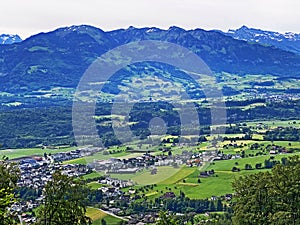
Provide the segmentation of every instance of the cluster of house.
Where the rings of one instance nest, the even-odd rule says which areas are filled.
[[[194,165],[199,167],[203,165],[203,161],[204,159],[202,153],[193,153],[195,154],[191,155],[189,161],[188,159],[186,164],[192,167],[193,165],[194,167]]]
[[[213,201],[215,201],[219,199],[223,201],[223,200],[230,201],[232,200],[233,194],[227,194],[223,195],[219,197],[215,196],[212,196],[210,199]]]
[[[51,179],[51,176],[55,171],[60,170],[62,174],[67,175],[72,177],[76,177],[84,175],[91,172],[91,169],[85,165],[77,164],[60,164],[60,162],[83,157],[91,155],[100,150],[96,148],[86,148],[84,149],[80,149],[74,150],[67,152],[61,152],[47,155],[45,153],[43,157],[25,157],[19,160],[18,160],[21,176],[17,184],[20,187],[26,186],[27,187],[31,187],[37,189],[43,187],[45,183]]]
[[[124,188],[129,187],[134,185],[134,182],[129,180],[121,180],[116,178],[106,177],[105,178],[100,180],[99,183],[104,184],[111,186],[122,188]]]
[[[111,158],[107,160],[94,160],[94,162],[88,164],[89,168],[93,169],[97,171],[103,171],[108,174],[108,173],[129,174],[135,173],[145,168],[147,169],[156,166],[178,166],[186,163],[189,164],[194,163],[198,166],[202,165],[201,162],[201,154],[197,154],[185,151],[180,155],[171,156],[173,155],[151,155],[150,153],[146,153],[140,156],[126,159]]]
[[[146,214],[136,214],[126,217],[128,220],[128,224],[142,225],[151,224],[155,223],[157,220],[159,216],[158,213],[154,212],[150,212]]]
[[[61,152],[53,154],[52,154],[49,156],[48,157],[52,159],[55,162],[62,162],[70,160],[84,157],[92,155],[102,150],[99,148],[92,148],[88,147],[90,148],[84,148],[71,151],[67,152]]]
[[[61,164],[60,162],[81,157],[92,154],[97,150],[76,150],[68,152],[62,152],[48,155],[46,154],[42,157],[25,157],[21,159],[16,160],[18,163],[20,171],[20,177],[17,183],[17,187],[28,187],[37,190],[42,190],[47,182],[51,180],[54,172],[59,170],[62,174],[67,175],[71,177],[76,177],[84,175],[93,171],[85,165],[75,164]],[[11,211],[16,212],[19,216],[23,224],[30,224],[35,222],[35,218],[30,214],[26,213],[39,206],[43,200],[43,196],[41,195],[34,200],[24,202],[20,202],[16,203],[11,207]]]
[[[94,160],[94,162],[88,164],[89,167],[97,171],[104,171],[107,173],[124,173],[122,174],[129,173],[135,173],[139,171],[142,167],[147,166],[147,164],[151,164],[150,163],[149,159],[147,163],[139,159],[134,158],[130,159],[123,159],[123,160],[115,158],[111,158],[108,160]]]
[[[300,95],[298,94],[270,94],[267,93],[263,94],[263,96],[267,101],[272,102],[285,101],[289,101],[293,99],[299,99]]]
[[[54,172],[60,170],[64,174],[69,176],[76,177],[84,175],[91,172],[91,171],[88,167],[84,165],[74,164],[65,164],[67,165],[54,163],[49,158],[39,157],[35,157],[33,158],[28,158],[24,159],[19,162],[19,166],[21,174],[20,178],[17,184],[20,187],[30,187],[36,189],[43,188],[46,183],[50,180]]]
[[[26,213],[27,212],[32,210],[37,207],[38,207],[39,204],[36,202],[39,200],[34,201],[22,202],[13,204],[10,210],[18,214],[19,215],[18,217],[21,223],[22,220],[22,223],[20,224],[31,224],[35,222],[36,222],[36,218],[30,214]]]
[[[268,145],[267,148],[268,150],[269,148],[269,154],[270,154],[272,155],[280,153],[288,153],[288,151],[284,146],[272,145],[274,146],[270,146],[268,149]]]
[[[238,154],[229,154],[219,153],[215,158],[214,156],[214,160],[223,160],[238,159],[243,157],[241,155],[237,153]]]
[[[102,178],[104,179],[100,179],[99,182],[100,183],[104,185],[106,185],[100,188],[100,189],[105,197],[108,198],[122,196],[124,194],[120,189],[133,186],[134,184],[134,182],[129,180],[121,180],[116,178],[104,177]]]

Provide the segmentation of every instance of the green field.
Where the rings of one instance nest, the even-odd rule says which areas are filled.
[[[194,170],[197,170],[197,168],[194,168],[184,167],[179,170],[179,171],[174,174],[170,176],[166,179],[158,183],[161,184],[174,184],[180,182],[185,178],[196,171]]]
[[[199,176],[200,172],[199,168],[195,167],[183,167],[177,172],[161,182],[157,182],[155,187],[145,192],[143,192],[147,198],[152,199],[156,198],[162,195],[166,192],[171,191],[178,195],[180,191],[183,191],[187,197],[194,199],[209,198],[212,196],[219,196],[227,194],[232,192],[232,183],[234,179],[242,175],[260,172],[267,171],[266,169],[262,169],[244,170],[245,164],[251,164],[254,169],[256,163],[262,163],[264,166],[264,160],[269,159],[270,155],[267,156],[263,156],[244,158],[231,160],[227,160],[215,161],[205,169],[208,170],[215,170],[215,174],[207,178],[200,178],[200,183],[198,183]],[[294,155],[299,155],[299,153],[295,153],[293,154],[286,154],[278,155],[274,156],[276,160],[280,160],[284,157],[288,157]],[[236,166],[242,170],[239,172],[231,172],[233,166]],[[143,176],[147,181],[148,176],[144,174]],[[144,182],[144,184],[150,184],[153,182]],[[140,187],[135,187],[136,190]]]
[[[151,171],[149,170],[144,170],[140,172],[133,174],[111,174],[111,177],[116,178],[123,179],[121,180],[126,180],[130,179],[134,181],[137,185],[143,185],[154,184],[165,181],[166,180],[171,176],[178,173],[181,169],[182,168],[174,168],[170,166],[160,166],[162,167],[157,167],[158,171],[157,170],[157,174],[151,175]]]
[[[90,182],[89,184],[88,182],[88,187],[90,187],[92,189],[98,189],[102,187],[107,186],[98,182]]]
[[[100,225],[102,224],[101,221],[103,218],[106,222],[106,224],[110,225],[114,225],[121,221],[121,219],[114,217],[105,213],[101,210],[100,209],[92,208],[88,207],[90,208],[87,208],[87,216],[91,218],[93,222],[92,225]]]
[[[106,160],[112,158],[117,158],[128,155],[131,153],[123,152],[114,154],[110,154],[106,155],[102,153],[104,152],[98,152],[93,155],[82,158],[75,159],[63,162],[65,164],[83,164],[85,165],[94,161],[95,160]]]
[[[276,141],[270,142],[272,141],[254,140],[237,140],[233,142],[226,140],[221,143],[220,146],[231,144],[236,144],[238,145],[245,144],[247,145],[242,148],[236,148],[234,149],[235,151],[244,150],[248,150],[251,144],[257,143],[262,146],[259,147],[263,148],[266,147],[268,145],[275,145],[284,147],[288,149],[300,149],[300,142],[296,141]],[[255,150],[249,150],[250,151],[254,151],[255,153]],[[234,148],[230,148],[232,149]]]
[[[91,173],[83,176],[84,180],[85,179],[95,178],[103,176],[105,174],[98,172],[93,172]]]
[[[77,149],[77,147],[70,147],[66,148],[48,149],[35,148],[23,149],[10,149],[0,150],[0,157],[5,156],[9,157],[9,159],[13,159],[18,158],[32,156],[41,156],[45,153],[50,154],[50,153],[52,154],[60,152],[65,152]]]
[[[212,169],[216,171],[231,171],[232,167],[236,166],[242,170],[244,169],[246,164],[250,164],[254,169],[256,163],[260,163],[264,164],[264,161],[270,158],[270,155],[269,155],[264,156],[251,157],[236,159],[228,160],[214,161],[214,164],[212,164],[209,166],[208,166],[207,170],[211,170]],[[272,157],[276,158],[274,159],[279,161],[282,159],[280,158],[286,157],[286,158],[294,154],[282,154],[280,155],[275,155]],[[299,153],[294,153],[297,154],[299,155]]]

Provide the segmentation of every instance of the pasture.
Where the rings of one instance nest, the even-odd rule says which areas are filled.
[[[180,193],[180,191],[184,192],[187,197],[194,199],[198,199],[209,198],[212,196],[219,196],[227,194],[232,193],[232,182],[237,178],[242,175],[267,171],[270,169],[255,169],[255,163],[262,163],[264,166],[264,160],[270,159],[270,155],[266,156],[262,156],[245,158],[230,160],[226,160],[214,161],[213,163],[209,164],[206,170],[214,170],[215,174],[206,178],[200,177],[200,168],[194,167],[188,167],[184,166],[177,172],[171,176],[170,175],[167,179],[157,183],[153,188],[149,188],[145,187],[143,192],[148,199],[153,199],[158,197],[164,194],[164,193],[172,191],[178,196]],[[293,154],[283,154],[274,156],[274,159],[280,161],[281,158],[299,154],[298,152]],[[251,164],[254,169],[252,170],[245,170],[245,164]],[[236,166],[242,170],[239,172],[232,172],[232,167]],[[135,189],[141,188],[141,186],[136,186]],[[144,185],[151,183],[144,182]],[[200,178],[200,184],[198,181]],[[145,175],[140,175],[145,177]]]
[[[2,159],[2,156],[6,156],[10,159],[14,159],[19,158],[33,156],[43,156],[45,152],[47,154],[52,154],[60,152],[65,152],[77,149],[77,147],[68,147],[66,148],[62,148],[46,149],[38,148],[20,149],[10,149],[0,150],[0,156]]]
[[[117,218],[107,214],[101,210],[100,209],[88,207],[86,215],[92,219],[92,225],[100,225],[102,224],[101,220],[103,219],[105,220],[107,225],[114,225],[121,221],[121,219]]]

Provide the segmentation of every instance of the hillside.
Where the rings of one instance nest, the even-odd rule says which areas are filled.
[[[33,36],[21,42],[10,45],[0,45],[0,81],[1,83],[0,92],[27,94],[33,91],[46,90],[55,87],[75,88],[84,72],[95,59],[102,54],[120,45],[134,41],[145,40],[156,40],[172,42],[187,48],[191,50],[201,57],[214,72],[226,72],[239,75],[250,74],[270,74],[282,77],[300,77],[300,56],[277,48],[243,41],[234,39],[223,34],[217,31],[207,31],[199,29],[193,30],[186,30],[176,27],[171,27],[167,30],[163,30],[156,28],[137,28],[131,27],[127,29],[123,29],[106,32],[95,27],[83,25],[62,28],[46,33],[41,33]],[[170,68],[162,67],[163,71],[168,72]],[[137,72],[133,70],[133,74]]]

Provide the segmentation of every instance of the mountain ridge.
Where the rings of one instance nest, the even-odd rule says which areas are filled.
[[[133,41],[150,40],[168,41],[180,45],[189,49],[203,59],[214,72],[225,72],[243,75],[244,74],[270,74],[282,77],[291,76],[300,77],[300,56],[294,53],[276,48],[272,46],[263,46],[258,43],[250,43],[240,40],[238,40],[216,31],[208,31],[201,29],[187,30],[174,26],[166,30],[153,27],[138,28],[132,27],[110,31],[104,31],[99,28],[87,25],[81,25],[79,26],[62,27],[50,32],[37,34],[32,36],[21,42],[10,45],[0,45],[0,73],[1,91],[10,92],[19,92],[36,90],[58,86],[69,87],[76,87],[80,79],[84,72],[93,61],[102,54],[116,47]]]
[[[242,27],[235,30],[231,29],[226,32],[221,32],[236,39],[245,41],[250,42],[261,43],[259,44],[265,45],[274,46],[283,50],[290,51],[297,54],[300,54],[300,34],[295,33],[291,32],[279,33],[279,32],[260,30],[262,29],[249,28],[246,26],[242,26]]]

